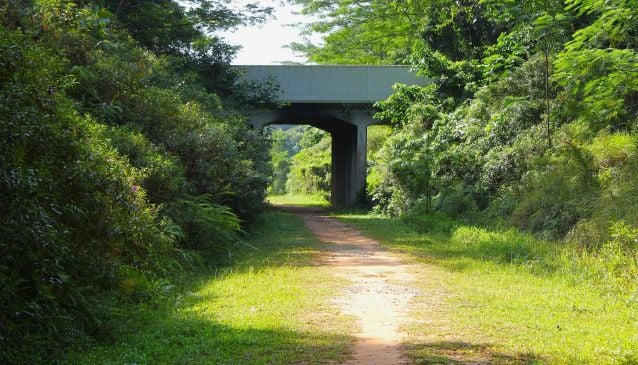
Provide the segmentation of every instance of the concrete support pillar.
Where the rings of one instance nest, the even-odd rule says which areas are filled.
[[[367,133],[366,126],[357,126],[349,124],[343,127],[331,132],[332,139],[331,202],[334,206],[345,207],[349,207],[354,205],[361,194],[365,194],[366,178],[366,153]]]
[[[355,182],[354,202],[355,204],[357,199],[364,199],[366,192],[367,163],[367,125],[357,125],[357,132],[356,159],[357,160]]]

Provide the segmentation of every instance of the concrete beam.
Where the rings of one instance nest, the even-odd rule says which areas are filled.
[[[345,104],[319,104],[293,103],[278,109],[255,110],[251,113],[250,124],[257,129],[272,124],[308,124],[324,130],[329,131],[344,122],[355,125],[363,125],[367,126],[375,124],[383,124],[384,121],[374,118],[376,111],[370,104],[357,104],[351,105]]]
[[[384,100],[393,93],[392,86],[397,83],[412,85],[425,85],[432,82],[432,80],[418,77],[410,66],[394,65],[378,65],[372,66],[350,65],[251,65],[249,66],[235,66],[243,72],[243,79],[249,81],[261,81],[272,79],[278,83],[280,87],[279,100],[284,102],[303,103],[344,103],[353,104],[360,103],[373,104],[380,100]]]

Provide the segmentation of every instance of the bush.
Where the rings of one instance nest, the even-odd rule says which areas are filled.
[[[3,284],[0,294],[0,336],[3,340],[0,355],[0,363],[37,362],[50,357],[59,347],[50,348],[51,343],[64,343],[90,336],[102,336],[108,333],[109,301],[98,300],[104,293],[117,286],[125,271],[134,271],[153,276],[177,267],[173,254],[176,250],[172,238],[164,233],[156,210],[146,202],[145,192],[140,186],[141,174],[116,152],[104,137],[105,129],[90,118],[80,116],[63,92],[68,80],[64,75],[64,61],[20,32],[0,29],[0,123],[0,182],[0,280]]]
[[[267,141],[260,132],[250,130],[244,115],[228,106],[241,100],[225,100],[206,87],[212,69],[222,65],[210,65],[204,76],[194,71],[205,66],[187,57],[181,58],[158,55],[142,48],[126,35],[111,29],[98,37],[93,38],[72,28],[65,32],[64,38],[74,40],[61,49],[66,53],[83,53],[83,61],[69,68],[76,80],[69,93],[77,99],[82,110],[92,115],[100,122],[113,126],[111,138],[125,154],[132,153],[129,157],[134,165],[150,173],[144,184],[149,188],[149,197],[156,203],[170,202],[185,193],[196,195],[208,195],[218,204],[230,206],[242,219],[249,222],[262,210],[270,171]],[[77,44],[94,44],[98,45],[79,49]],[[169,174],[175,174],[175,181],[166,180]],[[130,131],[134,136],[126,136]],[[215,70],[220,73],[231,72]]]
[[[201,196],[193,197],[189,196],[173,203],[167,208],[168,214],[174,217],[175,222],[184,230],[186,239],[182,240],[181,244],[186,248],[202,252],[209,261],[213,261],[217,258],[229,255],[233,244],[238,243],[241,231],[241,220],[227,207],[214,204],[209,196]]]
[[[127,126],[107,128],[106,136],[119,153],[127,157],[129,162],[140,171],[141,184],[146,192],[150,201],[159,204],[177,199],[191,192],[194,188],[186,178],[186,170],[181,163],[178,158],[152,143],[141,133]]]
[[[445,190],[439,193],[439,195],[435,198],[434,207],[437,211],[449,217],[455,218],[466,217],[477,212],[478,210],[477,204],[471,195],[465,191],[456,189],[457,190]]]

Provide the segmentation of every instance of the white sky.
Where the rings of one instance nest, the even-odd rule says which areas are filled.
[[[306,58],[295,54],[289,49],[283,47],[292,42],[302,43],[303,39],[298,28],[289,25],[299,23],[309,23],[313,18],[299,14],[293,14],[301,10],[299,6],[288,4],[280,0],[233,0],[233,4],[241,4],[249,2],[257,2],[265,6],[270,6],[274,7],[273,17],[265,23],[254,26],[241,27],[233,31],[218,33],[232,45],[239,45],[243,47],[237,53],[233,63],[239,65],[272,64],[277,64],[288,61],[306,63]],[[321,38],[312,38],[313,42],[317,43]]]

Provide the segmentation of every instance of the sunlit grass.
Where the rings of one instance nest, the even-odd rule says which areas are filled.
[[[312,265],[312,260],[320,252],[321,246],[304,227],[299,219],[285,212],[269,211],[265,215],[260,227],[247,241],[258,249],[243,248],[233,257],[234,264],[155,299],[151,303],[131,309],[128,330],[117,334],[115,343],[78,349],[64,361],[69,364],[283,364],[340,362],[346,358],[352,338],[348,334],[352,332],[353,322],[333,308],[329,301],[346,282],[336,278],[326,268]]]
[[[280,205],[295,206],[322,207],[326,207],[330,206],[329,201],[324,197],[320,195],[275,195],[273,196],[268,196],[267,201],[271,204],[276,206]]]
[[[606,293],[572,275],[561,257],[561,247],[548,247],[540,241],[531,241],[526,235],[458,225],[449,233],[419,234],[400,221],[372,215],[354,215],[342,214],[338,218],[359,228],[367,235],[377,238],[390,248],[407,253],[407,257],[416,262],[417,285],[423,294],[414,302],[412,312],[415,322],[404,329],[409,334],[407,349],[410,357],[417,363],[459,363],[472,362],[513,363],[590,364],[638,363],[638,305],[627,295]],[[546,265],[534,261],[555,262]]]

